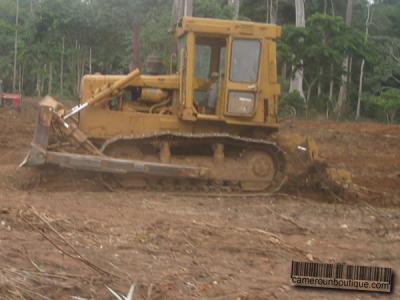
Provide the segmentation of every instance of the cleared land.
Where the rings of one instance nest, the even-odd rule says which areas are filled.
[[[400,127],[371,123],[343,123],[311,121],[299,121],[285,126],[282,131],[311,135],[318,142],[322,156],[330,166],[345,168],[353,173],[353,184],[339,194],[322,187],[299,184],[286,186],[282,192],[271,196],[231,197],[124,190],[111,191],[104,178],[90,174],[79,174],[67,171],[51,170],[43,178],[38,171],[17,168],[29,148],[36,114],[35,101],[27,101],[21,113],[0,109],[0,299],[69,299],[73,296],[100,299],[112,299],[105,286],[127,293],[131,284],[136,283],[136,299],[353,299],[400,298],[400,291],[397,284],[392,295],[292,288],[289,281],[290,265],[292,259],[386,266],[400,273]]]

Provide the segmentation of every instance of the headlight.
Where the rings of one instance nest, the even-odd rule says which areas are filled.
[[[250,115],[254,112],[255,104],[255,96],[253,93],[243,92],[229,92],[229,96],[228,107],[227,112],[231,114]]]

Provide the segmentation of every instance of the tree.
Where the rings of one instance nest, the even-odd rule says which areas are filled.
[[[371,17],[373,12],[374,21],[369,23],[367,46],[370,51],[369,57],[365,59],[362,83],[362,91],[359,95],[361,100],[356,103],[360,102],[360,113],[365,117],[383,120],[383,119],[395,121],[396,119],[387,114],[387,108],[384,102],[391,97],[382,97],[383,93],[389,89],[400,89],[400,21],[398,16],[400,16],[400,4],[395,2],[387,1],[382,1],[379,3],[374,3],[371,7]],[[377,100],[377,96],[381,102],[371,100]],[[366,25],[364,19],[364,28]]]
[[[228,2],[219,1],[211,0],[195,0],[194,5],[194,15],[197,17],[218,18],[221,19],[232,19],[234,16],[234,7]]]
[[[340,116],[344,111],[344,107],[347,99],[348,93],[349,76],[349,72],[351,61],[349,56],[348,56],[344,59],[343,64],[344,72],[342,76],[342,82],[340,88],[339,94],[336,107],[336,111]],[[346,19],[346,25],[350,27],[352,22],[353,8],[353,0],[347,0]]]
[[[233,19],[238,19],[239,15],[240,4],[240,0],[229,0],[230,5],[233,7]]]
[[[303,63],[304,62],[300,61],[300,67],[297,67],[290,82],[290,88],[289,92],[298,91],[299,95],[304,98],[303,83],[303,66],[302,68]],[[305,11],[304,4],[305,0],[295,0],[296,22],[296,27],[301,28],[305,27]]]
[[[185,16],[192,16],[193,14],[193,0],[174,0],[173,7],[174,24],[177,24],[182,17]]]
[[[303,71],[304,79],[304,83],[307,90],[304,100],[306,114],[309,109],[313,88],[319,79],[326,84],[331,79],[322,74],[331,74],[333,80],[338,81],[342,73],[342,62],[348,53],[352,53],[360,56],[363,55],[364,47],[361,33],[354,30],[346,26],[342,18],[319,14],[315,14],[307,20],[307,27],[301,28],[290,26],[286,26],[280,43],[281,59],[287,61],[292,67],[292,72],[295,73],[299,69]],[[330,72],[332,68],[335,72]]]
[[[360,114],[362,97],[363,87],[364,72],[365,62],[365,58],[363,58],[361,63],[360,72],[359,84],[358,95],[357,105],[356,114],[356,119],[360,119]],[[371,16],[371,4],[368,4],[367,11],[368,11],[366,20],[365,25],[365,44],[367,44],[368,40],[369,31],[369,27],[372,21]]]
[[[279,0],[267,0],[267,17],[266,22],[269,23],[276,24],[277,22],[278,12],[279,4]]]
[[[374,22],[369,25],[368,39],[365,43],[365,22],[368,12],[368,0],[353,0],[351,7],[347,0],[248,0],[242,1],[228,0],[18,0],[18,26],[16,26],[16,0],[0,0],[0,75],[6,90],[19,89],[26,94],[41,94],[50,91],[54,94],[77,98],[81,79],[84,74],[99,72],[106,74],[122,74],[128,72],[133,50],[132,35],[132,23],[140,23],[140,55],[137,60],[142,65],[149,54],[155,53],[161,56],[166,72],[170,64],[173,40],[167,30],[171,28],[171,7],[178,2],[182,16],[193,10],[193,16],[213,18],[231,19],[236,17],[240,7],[240,19],[261,22],[276,22],[284,26],[283,38],[278,40],[279,65],[283,95],[287,96],[290,86],[286,78],[295,78],[296,71],[302,71],[303,103],[298,95],[291,98],[311,110],[321,112],[330,110],[335,107],[342,81],[342,74],[347,75],[348,87],[345,106],[352,115],[356,115],[359,101],[359,114],[380,120],[385,113],[384,108],[371,103],[368,99],[379,96],[386,101],[382,94],[389,88],[400,90],[400,0],[389,0],[375,1],[373,5]],[[350,14],[350,6],[352,18],[350,31],[343,31],[341,24],[345,24],[345,16]],[[295,27],[297,11],[297,22],[307,15],[306,27]],[[346,56],[352,59],[352,71],[343,67]],[[344,16],[333,20],[321,18],[327,17]]]
[[[373,105],[378,110],[384,111],[385,116],[388,123],[393,123],[395,120],[397,114],[400,109],[400,89],[394,88],[388,88],[382,92],[380,96],[372,96],[367,99],[369,105]]]
[[[13,74],[13,79],[12,88],[14,92],[16,90],[17,70],[17,65],[18,45],[18,36],[19,16],[19,0],[17,0],[16,3],[16,9],[15,28],[15,32],[14,51],[14,55]]]

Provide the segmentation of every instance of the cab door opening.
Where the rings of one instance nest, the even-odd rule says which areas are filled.
[[[222,101],[224,96],[223,93],[225,85],[225,72],[226,68],[225,61],[227,39],[223,37],[216,37],[196,36],[195,41],[195,60],[194,83],[194,105],[199,114],[219,115]]]

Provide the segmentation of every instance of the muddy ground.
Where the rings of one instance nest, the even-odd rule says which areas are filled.
[[[26,103],[21,113],[0,109],[0,299],[71,299],[75,296],[91,299],[113,299],[105,285],[127,294],[131,284],[136,284],[135,299],[400,299],[400,288],[395,285],[392,294],[294,288],[290,284],[290,267],[292,259],[384,266],[400,271],[400,126],[369,123],[342,123],[319,121],[298,121],[285,125],[283,131],[309,135],[315,138],[320,147],[321,155],[329,165],[348,169],[353,175],[353,184],[341,193],[299,185],[286,187],[279,193],[271,196],[231,197],[120,190],[111,191],[101,179],[90,174],[73,174],[65,171],[52,173],[55,179],[47,187],[44,181],[38,183],[35,171],[16,169],[27,151],[31,140],[36,112],[34,100]]]

